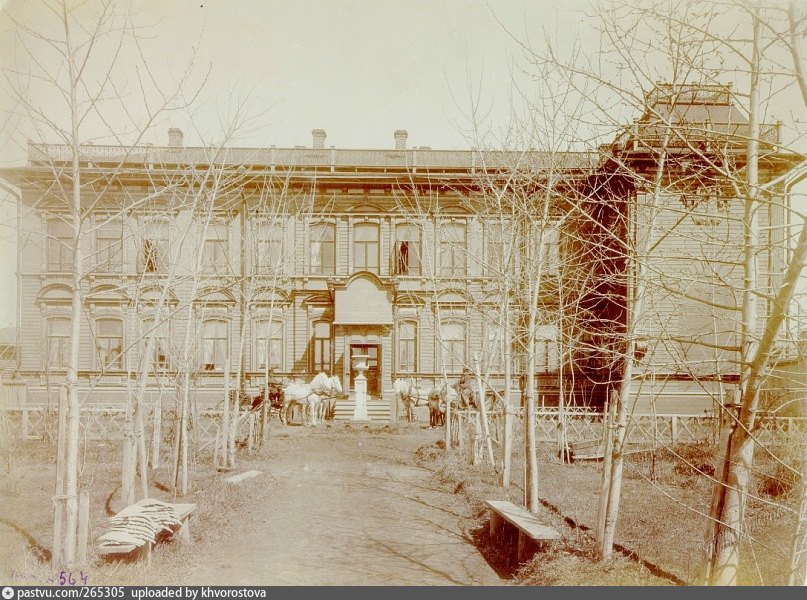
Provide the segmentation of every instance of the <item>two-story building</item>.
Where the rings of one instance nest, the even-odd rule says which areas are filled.
[[[453,378],[478,358],[491,386],[502,389],[508,359],[515,396],[525,379],[523,282],[540,273],[543,296],[533,335],[538,403],[554,404],[561,388],[570,402],[599,405],[620,370],[617,338],[623,334],[631,285],[629,263],[618,247],[641,238],[639,221],[648,191],[638,181],[656,165],[657,106],[612,146],[597,153],[523,153],[451,151],[407,147],[407,132],[396,130],[392,149],[356,150],[326,147],[324,130],[314,129],[311,148],[196,148],[184,146],[181,130],[171,129],[167,147],[81,146],[82,218],[78,239],[70,219],[71,147],[30,144],[27,166],[2,170],[2,177],[22,190],[19,289],[21,301],[18,379],[27,382],[32,402],[52,397],[68,363],[75,241],[81,250],[82,322],[79,362],[80,383],[90,401],[122,402],[139,373],[149,371],[148,394],[173,395],[179,375],[191,373],[196,400],[208,404],[220,401],[226,376],[233,380],[239,372],[247,391],[256,392],[270,368],[281,377],[309,379],[322,370],[340,376],[347,391],[353,388],[352,354],[369,354],[368,391],[375,399],[390,403],[393,379],[413,376],[424,388]],[[736,276],[737,226],[723,191],[704,201],[701,184],[688,177],[696,168],[691,140],[676,146],[677,157],[664,186],[668,202],[661,218],[668,233],[654,248],[654,267],[647,270],[649,286],[667,293],[652,296],[643,331],[656,349],[642,367],[670,410],[682,410],[681,398],[700,408],[711,404],[713,391],[704,389],[704,377],[723,384],[737,377],[736,353],[694,355],[717,345],[729,347],[737,329],[723,320],[736,287],[708,265],[729,261]],[[541,194],[548,171],[563,182],[544,217],[502,209],[490,199],[505,190],[515,164]],[[675,104],[676,117],[703,138],[704,127],[731,120],[737,128],[716,134],[741,139],[747,122],[721,97],[694,95]],[[782,198],[771,196],[763,224],[768,249],[760,255],[771,278],[781,272],[785,209]],[[761,177],[771,179],[793,163],[768,144]],[[725,311],[687,309],[687,298],[716,292]],[[536,227],[542,230],[541,269],[534,269]],[[502,305],[511,313],[511,329],[503,332]],[[586,202],[561,199],[564,186]],[[740,143],[728,148],[734,160],[742,156]]]

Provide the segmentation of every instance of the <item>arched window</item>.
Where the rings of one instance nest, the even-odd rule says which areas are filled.
[[[395,232],[395,249],[393,259],[394,273],[397,275],[421,275],[421,241],[420,230],[416,225],[407,223],[396,225]]]
[[[201,365],[203,370],[210,372],[223,371],[229,354],[229,347],[228,322],[220,319],[210,319],[203,322],[202,331],[202,356]]]
[[[440,226],[439,230],[440,256],[439,260],[441,275],[446,276],[466,276],[466,228],[464,224],[454,223],[445,223]]]
[[[412,373],[417,371],[418,362],[417,359],[417,323],[413,321],[405,321],[398,324],[397,347],[397,370],[406,373]]]
[[[322,372],[330,374],[332,365],[331,358],[331,327],[328,322],[318,321],[313,324],[313,342],[312,371],[317,373]]]
[[[333,224],[325,223],[319,223],[311,226],[309,230],[309,270],[311,274],[320,275],[331,275],[335,273],[335,228]]]
[[[378,225],[371,223],[359,223],[354,226],[354,239],[353,243],[354,253],[354,271],[368,271],[379,274],[379,229]]]
[[[267,356],[269,361],[268,365],[270,369],[283,371],[283,323],[279,315],[271,319],[261,320],[256,323],[255,332],[255,370],[264,370],[267,365]]]
[[[59,370],[66,369],[69,361],[70,321],[68,318],[50,318],[47,322],[47,368]]]
[[[97,366],[99,370],[122,370],[124,366],[123,355],[123,323],[121,319],[115,318],[102,318],[96,320],[96,333],[95,338],[97,355],[98,359]]]
[[[457,321],[450,321],[440,324],[440,338],[437,340],[440,347],[440,366],[448,373],[457,373],[462,371],[466,364],[466,340],[465,323]]]

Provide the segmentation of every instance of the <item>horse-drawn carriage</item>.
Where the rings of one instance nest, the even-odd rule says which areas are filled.
[[[418,387],[412,378],[398,379],[393,382],[393,389],[395,393],[395,401],[403,405],[407,421],[411,423],[415,420],[414,408],[424,404],[428,405],[430,427],[437,427],[445,424],[446,404],[450,402],[452,409],[478,409],[479,405],[477,392],[470,383],[470,372],[466,370],[458,382],[452,385],[434,386],[429,388],[423,387]],[[488,390],[485,396],[485,408],[489,411],[495,410],[497,403],[501,401],[495,392]]]
[[[308,384],[298,380],[284,385],[280,382],[270,380],[268,394],[270,416],[276,416],[285,424],[291,423],[296,410],[299,409],[303,423],[315,426],[318,420],[333,418],[335,402],[343,393],[341,382],[338,377],[320,373]],[[242,406],[254,411],[261,410],[266,390],[264,389],[254,398],[242,397]]]

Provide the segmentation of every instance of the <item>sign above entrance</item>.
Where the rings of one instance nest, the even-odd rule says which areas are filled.
[[[392,306],[390,296],[391,292],[380,288],[372,275],[359,275],[347,284],[343,290],[338,288],[334,290],[335,310],[334,325],[393,325]]]

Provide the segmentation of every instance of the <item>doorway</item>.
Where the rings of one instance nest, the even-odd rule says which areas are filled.
[[[373,345],[362,344],[360,345],[350,345],[350,389],[355,390],[355,372],[353,369],[353,357],[357,355],[366,355],[370,357],[367,360],[368,369],[365,374],[367,381],[367,387],[368,395],[378,398],[380,395],[380,345]]]

